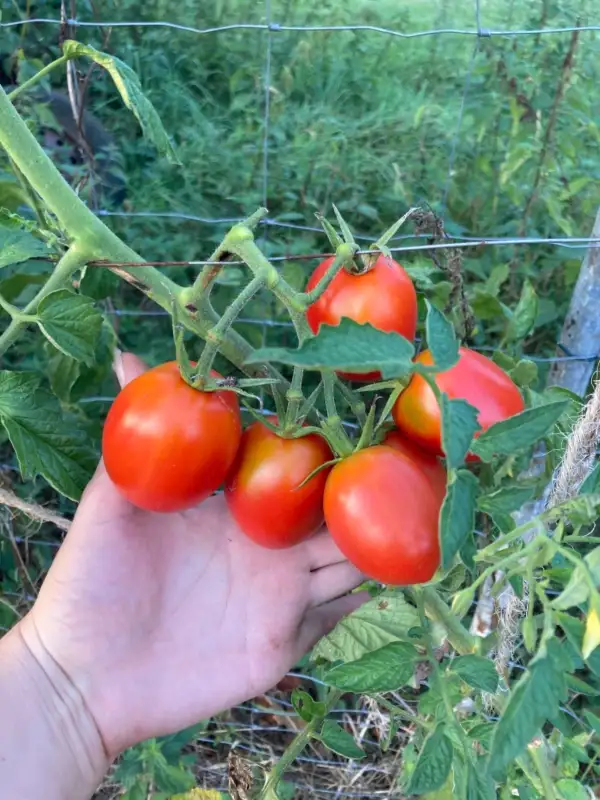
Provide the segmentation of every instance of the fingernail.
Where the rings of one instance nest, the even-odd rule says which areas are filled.
[[[125,374],[123,360],[123,355],[121,350],[115,347],[112,367],[121,388],[125,383]]]

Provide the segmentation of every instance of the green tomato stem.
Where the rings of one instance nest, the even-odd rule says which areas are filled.
[[[479,638],[473,635],[465,628],[433,587],[423,586],[421,590],[424,610],[427,616],[433,621],[442,624],[446,631],[450,644],[461,655],[470,654],[476,652],[479,646]]]
[[[325,706],[325,714],[316,716],[309,721],[301,732],[297,735],[284,752],[269,774],[264,786],[258,797],[258,800],[274,800],[278,797],[275,791],[278,784],[282,779],[286,771],[305,748],[311,738],[322,724],[327,714],[339,699],[342,693],[338,691],[331,691],[329,695],[324,702]]]
[[[67,63],[70,60],[67,56],[63,55],[50,63],[41,69],[34,75],[7,95],[8,98],[11,102],[21,94],[26,91],[55,69]]]
[[[217,323],[207,332],[204,349],[198,363],[196,374],[193,380],[194,388],[204,388],[215,358],[223,343],[226,334],[245,306],[264,285],[263,277],[259,274],[254,277],[244,288],[236,298],[227,308]]]
[[[336,248],[336,255],[332,263],[313,289],[305,293],[297,293],[301,298],[306,309],[322,296],[334,279],[343,267],[351,263],[358,246],[342,243]]]
[[[336,377],[334,372],[328,370],[322,372],[324,394],[327,417],[322,426],[326,432],[328,438],[336,453],[342,457],[350,456],[354,449],[352,443],[343,426],[342,421],[338,413],[335,400],[335,385]]]

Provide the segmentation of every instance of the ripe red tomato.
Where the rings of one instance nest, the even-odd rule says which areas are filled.
[[[492,425],[523,411],[525,406],[519,389],[509,376],[496,364],[481,354],[467,348],[460,347],[458,362],[448,370],[435,376],[437,386],[452,399],[463,399],[479,410],[478,420],[482,429],[477,435],[486,430]],[[421,375],[414,375],[396,402],[392,412],[395,423],[404,434],[422,447],[435,454],[442,455],[441,436],[441,413],[433,391]],[[414,360],[425,365],[434,364],[430,350],[425,350]],[[469,455],[469,460],[478,460],[474,455]]]
[[[436,495],[443,501],[446,491],[447,476],[444,467],[436,456],[420,448],[413,442],[396,429],[393,429],[387,432],[382,444],[393,448],[402,453],[419,467],[428,478],[436,492]]]
[[[215,491],[223,482],[237,452],[242,434],[238,400],[234,392],[228,391],[203,392],[192,388],[181,377],[177,364],[174,360],[151,369],[125,386],[115,399],[105,422],[102,445],[104,462],[109,476],[123,494],[132,504],[149,511],[168,512],[180,511],[196,505]]]
[[[230,512],[244,533],[257,544],[273,549],[289,547],[311,536],[323,523],[323,493],[329,469],[325,468],[299,489],[301,482],[316,468],[333,458],[332,452],[323,438],[314,433],[295,439],[284,439],[259,422],[254,422],[243,433],[240,449],[226,484],[225,495]],[[274,424],[277,418],[270,418]]]
[[[344,555],[370,578],[395,585],[410,585],[430,580],[441,562],[438,538],[438,520],[441,503],[428,477],[415,462],[388,446],[378,445],[357,452],[337,464],[333,469],[327,481],[324,498],[325,521],[331,535]]]
[[[321,324],[338,325],[343,316],[359,323],[368,323],[385,332],[397,332],[412,341],[416,333],[417,315],[417,299],[414,285],[403,267],[392,259],[380,255],[371,269],[363,274],[351,274],[342,268],[320,298],[310,306],[307,312],[307,319],[313,333],[317,333]],[[306,287],[307,291],[312,290],[334,260],[331,256],[321,263],[313,273]],[[367,382],[380,380],[380,372],[359,374],[339,373],[342,377],[352,380]]]

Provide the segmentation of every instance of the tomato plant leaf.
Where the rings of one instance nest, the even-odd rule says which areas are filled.
[[[502,780],[508,765],[520,755],[548,718],[566,698],[568,693],[565,677],[565,662],[561,656],[558,643],[550,641],[545,655],[536,657],[530,664],[528,669],[519,680],[511,693],[503,714],[496,727],[492,741],[488,765],[489,774],[496,780]]]
[[[350,615],[342,619],[330,633],[319,641],[312,652],[312,658],[321,658],[329,662],[340,661],[349,662],[359,659],[366,654],[379,649],[390,643],[408,639],[408,630],[419,625],[419,617],[415,608],[409,604],[400,592],[388,591],[368,601]]]
[[[528,387],[535,383],[538,378],[538,368],[536,363],[526,359],[521,359],[514,368],[510,370],[509,374],[512,380],[520,387]]]
[[[559,400],[526,410],[508,419],[493,425],[474,441],[471,448],[482,460],[487,462],[491,461],[494,455],[508,455],[528,448],[541,439],[552,427],[558,420],[569,404],[568,400]]]
[[[62,289],[49,294],[40,302],[37,311],[38,324],[43,333],[54,346],[66,355],[91,366],[94,362],[95,350],[103,322],[102,314],[94,307],[94,301],[90,298]]]
[[[80,362],[66,355],[61,351],[57,350],[50,342],[46,342],[45,350],[46,372],[53,392],[63,403],[69,403],[71,399],[71,392],[81,373],[81,367]]]
[[[317,336],[309,338],[298,349],[291,349],[275,347],[258,349],[246,363],[277,362],[309,369],[328,370],[350,370],[358,373],[381,370],[384,378],[398,377],[411,371],[414,346],[398,333],[386,333],[366,323],[360,324],[347,318],[343,318],[337,326],[322,325]]]
[[[508,514],[518,509],[525,503],[532,499],[536,489],[535,485],[516,485],[503,487],[492,492],[480,495],[477,502],[479,510],[491,515],[498,514]]]
[[[561,594],[552,601],[552,607],[557,610],[562,611],[581,604],[585,602],[589,596],[589,586],[585,577],[586,567],[596,584],[600,584],[600,545],[591,551],[584,557],[585,567],[582,565],[578,565],[574,568],[569,581]]]
[[[466,796],[467,800],[496,800],[497,794],[492,780],[485,770],[483,760],[484,759],[480,758],[473,763],[470,759],[467,763],[467,787]]]
[[[458,362],[459,349],[454,328],[441,311],[440,311],[428,301],[426,301],[427,310],[426,327],[427,344],[432,354],[435,366],[441,371],[447,370]]]
[[[15,450],[21,472],[27,477],[39,473],[59,492],[74,500],[79,498],[94,469],[96,458],[84,434],[76,429],[72,421],[64,415],[56,398],[40,386],[40,378],[36,373],[0,371],[0,419]]]
[[[63,45],[63,53],[69,58],[85,57],[89,58],[107,71],[110,75],[126,107],[132,111],[141,126],[144,136],[155,145],[160,155],[166,157],[170,163],[181,164],[178,158],[155,108],[144,94],[138,77],[131,67],[116,57],[97,50],[91,46],[72,40],[66,40]]]
[[[453,747],[451,742],[445,734],[445,724],[439,724],[435,729],[426,739],[420,752],[413,772],[406,790],[407,794],[420,795],[433,791],[443,786],[451,770],[453,757]]]
[[[29,231],[23,228],[2,225],[0,228],[0,268],[13,264],[21,263],[31,258],[47,256],[52,252],[46,243],[36,237]]]
[[[292,691],[291,700],[295,710],[304,721],[309,722],[316,717],[321,717],[325,715],[326,711],[326,707],[323,702],[316,701],[304,690],[296,688]]]
[[[493,660],[475,655],[466,655],[455,658],[450,665],[451,670],[458,675],[466,683],[472,687],[486,692],[493,693],[497,690],[499,679]]]
[[[581,485],[579,492],[581,494],[592,494],[600,492],[600,461],[587,476]]]
[[[377,650],[367,653],[357,660],[346,663],[328,670],[324,677],[325,682],[339,689],[360,693],[395,691],[410,681],[414,671],[414,663],[418,656],[417,650],[410,644],[402,642],[392,642]]]
[[[475,432],[481,428],[477,420],[479,411],[463,399],[451,399],[443,392],[441,398],[442,434],[442,446],[447,459],[448,468],[453,469],[462,465],[469,449]]]
[[[474,521],[479,484],[477,478],[470,472],[466,470],[459,470],[452,477],[447,488],[447,492],[440,513],[440,543],[442,559],[442,568],[447,569],[451,564],[454,557],[460,550],[474,526]]]
[[[508,322],[506,330],[505,339],[506,343],[521,342],[531,332],[535,324],[538,314],[538,298],[534,288],[530,281],[526,279],[523,285],[521,295],[518,303]]]
[[[320,734],[321,741],[331,750],[336,753],[351,759],[362,759],[367,755],[357,744],[353,736],[334,721],[328,719],[324,721]]]
[[[573,779],[564,778],[557,781],[556,787],[562,800],[590,800],[590,795],[588,791],[580,781]]]

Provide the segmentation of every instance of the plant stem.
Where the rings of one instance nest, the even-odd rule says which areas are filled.
[[[263,286],[264,282],[262,275],[256,275],[244,288],[236,298],[227,308],[217,323],[207,333],[205,338],[206,343],[199,361],[193,385],[198,388],[203,388],[217,353],[223,342],[224,337],[244,307]]]
[[[421,589],[425,613],[430,619],[443,625],[447,632],[448,640],[454,649],[461,655],[470,654],[477,651],[479,639],[468,632],[442,599],[434,588],[425,586]]]
[[[72,274],[79,268],[83,267],[86,261],[77,245],[72,245],[61,258],[47,281],[37,294],[23,310],[13,317],[12,321],[0,337],[0,356],[4,353],[15,341],[24,325],[31,320],[26,318],[34,315],[41,300],[52,292],[65,287],[69,284]]]
[[[361,426],[365,424],[367,418],[365,404],[360,395],[355,392],[343,381],[336,376],[336,385],[342,396],[349,405],[351,411],[354,415]]]
[[[336,255],[332,263],[320,279],[315,287],[311,291],[301,294],[306,308],[320,298],[340,271],[342,267],[352,262],[353,257],[358,248],[355,244],[354,246],[343,243],[336,248]]]
[[[22,93],[26,91],[44,77],[52,71],[63,64],[67,63],[69,60],[68,56],[63,55],[40,70],[34,75],[7,95],[8,98],[11,102]]]
[[[545,741],[531,743],[528,747],[528,752],[540,779],[543,796],[546,800],[556,800],[557,796],[555,792],[553,780],[548,769],[548,765],[545,750]]]
[[[343,427],[342,421],[338,413],[335,401],[335,384],[336,378],[335,373],[329,370],[322,371],[325,403],[326,408],[327,418],[322,426],[327,432],[332,444],[338,455],[342,457],[350,455],[354,449],[351,441]]]
[[[296,366],[293,370],[291,385],[286,394],[287,403],[288,403],[283,426],[284,430],[287,428],[292,428],[295,424],[297,420],[300,408],[304,400],[304,396],[302,392],[302,384],[304,373],[303,368]]]
[[[296,758],[303,751],[311,737],[322,723],[327,714],[339,699],[342,693],[338,691],[332,691],[329,696],[325,701],[325,714],[313,717],[307,724],[305,728],[297,735],[284,752],[271,771],[259,796],[258,800],[271,800],[275,797],[274,790],[283,777],[286,771]]]

